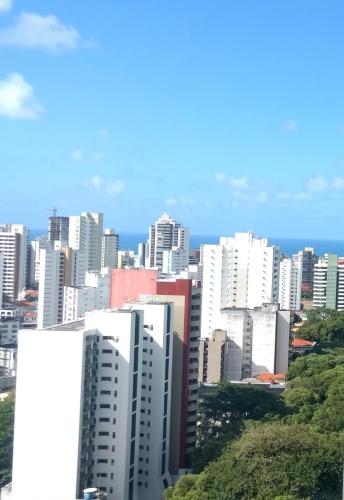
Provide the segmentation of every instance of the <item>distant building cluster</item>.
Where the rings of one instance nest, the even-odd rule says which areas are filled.
[[[290,344],[291,314],[308,306],[313,297],[313,306],[344,310],[344,259],[333,255],[317,256],[311,247],[290,256],[283,255],[280,248],[250,232],[221,237],[218,244],[204,244],[198,249],[190,249],[188,229],[165,213],[149,227],[148,240],[140,243],[136,252],[120,248],[119,234],[113,229],[103,227],[103,213],[84,212],[76,216],[59,216],[55,213],[49,219],[47,234],[30,241],[27,227],[17,224],[0,225],[0,391],[16,386],[15,433],[12,484],[3,489],[1,499],[46,500],[48,491],[57,485],[56,496],[48,499],[105,498],[109,500],[149,500],[162,498],[164,489],[188,469],[197,438],[197,406],[202,393],[201,388],[222,381],[281,384],[285,381],[290,349],[300,353],[314,346],[306,342]]]

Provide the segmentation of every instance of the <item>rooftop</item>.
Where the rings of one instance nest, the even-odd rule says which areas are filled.
[[[310,348],[315,346],[316,344],[316,342],[314,342],[298,338],[294,338],[292,341],[291,346],[295,348]]]
[[[85,321],[86,320],[82,319],[81,320],[73,321],[74,322],[64,323],[45,328],[44,330],[49,331],[79,331],[85,328]]]

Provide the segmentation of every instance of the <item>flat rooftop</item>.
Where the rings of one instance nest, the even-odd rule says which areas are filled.
[[[79,331],[84,329],[85,327],[85,322],[84,318],[79,320],[67,323],[58,324],[44,329],[46,331]]]

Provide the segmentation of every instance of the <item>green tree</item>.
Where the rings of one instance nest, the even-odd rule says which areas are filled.
[[[197,446],[192,459],[193,469],[197,472],[202,470],[208,463],[219,455],[226,444],[239,435],[246,420],[260,420],[285,414],[285,407],[282,401],[274,395],[267,392],[260,388],[248,385],[231,384],[227,382],[218,384],[209,394],[205,395],[199,406],[199,422],[197,440]]]
[[[334,310],[322,309],[309,311],[307,314],[307,321],[298,329],[297,334],[298,337],[317,342],[320,347],[336,346],[340,347],[344,346],[344,312]]]
[[[11,481],[12,460],[13,440],[14,416],[14,395],[11,395],[4,400],[0,402],[0,488]]]
[[[344,355],[328,354],[324,355],[312,354],[307,354],[309,355],[299,357],[290,364],[288,371],[288,381],[292,380],[298,377],[303,379],[311,377],[318,374],[323,371],[334,367],[338,365],[344,365]]]
[[[240,438],[231,443],[217,460],[211,463],[197,478],[193,478],[185,495],[177,484],[167,498],[175,500],[193,499],[192,494],[197,492],[199,500],[275,500],[279,498],[294,500],[319,499],[339,499],[341,488],[343,445],[343,436],[335,434],[324,434],[307,425],[290,425],[280,422],[251,423]]]

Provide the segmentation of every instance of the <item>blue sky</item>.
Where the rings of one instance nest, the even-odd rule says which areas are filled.
[[[260,235],[284,237],[304,237],[344,239],[341,229],[344,204],[344,34],[342,27],[344,5],[342,1],[298,0],[173,0],[117,0],[34,0],[0,0],[0,123],[1,221],[25,223],[32,227],[45,228],[50,208],[56,206],[62,216],[86,210],[104,211],[106,224],[122,231],[142,231],[165,210],[189,227],[194,234],[224,234],[251,229]]]

